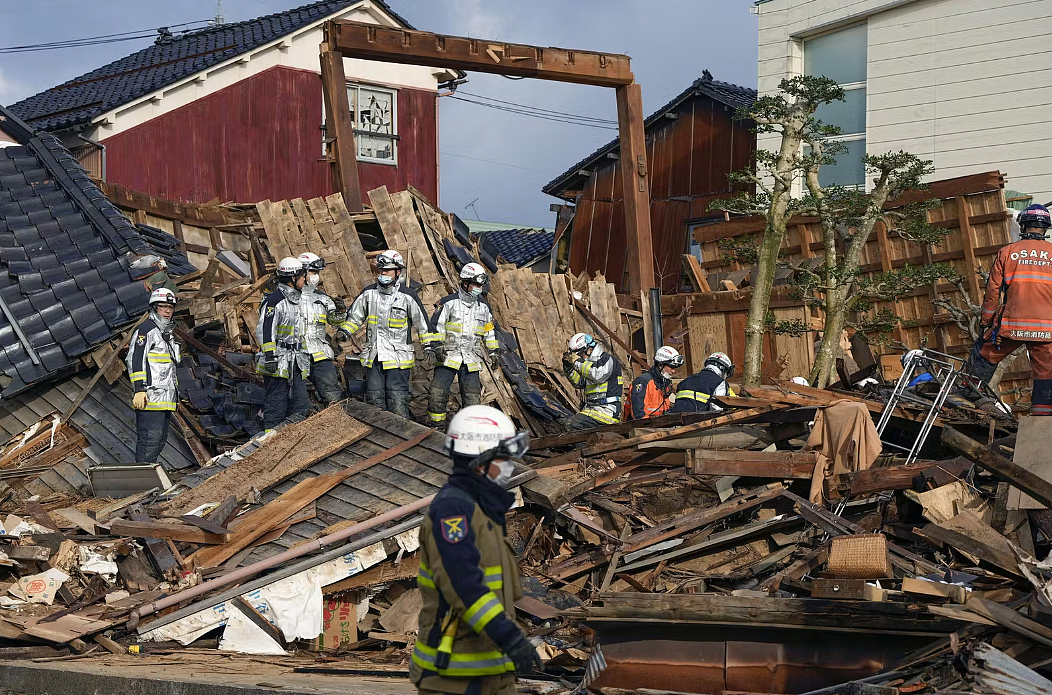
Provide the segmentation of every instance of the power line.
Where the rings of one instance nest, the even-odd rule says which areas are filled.
[[[441,151],[442,155],[497,165],[523,170],[545,174],[550,173],[546,171],[499,161],[474,157],[445,151]]]
[[[570,120],[564,118],[559,118],[541,114],[530,111],[476,101],[453,95],[448,96],[452,99],[499,110],[540,119],[562,123],[609,130],[617,130],[617,127]]]
[[[457,93],[490,101],[511,106],[519,107],[549,114],[563,116],[568,116],[577,119],[617,125],[617,120],[605,119],[552,110],[542,108],[530,105],[519,104],[514,102],[505,101],[488,96],[470,93],[459,89]]]
[[[132,31],[44,43],[30,44],[18,46],[0,47],[0,53],[15,53],[41,51],[113,43],[158,37],[158,29],[144,29]],[[199,24],[207,24],[209,20],[198,20],[169,26],[165,28],[187,27]]]

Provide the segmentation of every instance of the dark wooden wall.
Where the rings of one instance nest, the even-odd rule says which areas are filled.
[[[313,198],[333,193],[327,164],[322,157],[322,93],[320,76],[314,72],[277,66],[103,141],[107,148],[107,178],[111,182],[175,201],[200,203],[212,200],[252,203],[267,199]],[[436,94],[430,91],[398,88],[398,166],[358,162],[363,199],[368,191],[386,184],[391,191],[405,190],[410,183],[433,200],[438,200],[437,123]]]
[[[755,139],[751,122],[733,121],[733,109],[700,94],[680,105],[676,119],[665,118],[647,129],[647,152],[651,191],[651,220],[656,275],[665,294],[679,292],[683,253],[688,249],[686,220],[712,215],[707,208],[710,201],[733,195],[727,174],[748,167],[755,148]],[[623,215],[621,176],[617,160],[607,158],[595,169],[577,203],[570,249],[570,269],[576,273],[587,270],[590,275],[601,272],[622,291],[626,291],[625,273],[627,258],[627,245]]]

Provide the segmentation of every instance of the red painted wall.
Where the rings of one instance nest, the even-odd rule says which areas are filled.
[[[747,168],[755,150],[755,137],[750,123],[734,121],[732,111],[706,96],[698,95],[678,106],[676,120],[663,119],[646,131],[647,158],[651,189],[650,209],[656,280],[666,294],[679,292],[683,255],[688,249],[687,220],[714,214],[706,209],[711,201],[732,196],[742,188],[729,184],[728,174]],[[618,160],[605,159],[595,170],[578,198],[570,244],[569,267],[575,274],[586,270],[592,277],[599,271],[622,291],[627,291],[627,238],[624,222],[622,182]]]
[[[215,199],[246,203],[270,200],[316,197],[332,193],[328,164],[321,157],[322,90],[319,74],[294,68],[275,67],[102,141],[107,147],[107,179],[127,187],[171,200],[200,203]],[[437,202],[438,184],[436,94],[430,91],[398,88],[398,166],[358,162],[363,199],[368,191],[385,184],[392,191],[405,190],[409,183]]]

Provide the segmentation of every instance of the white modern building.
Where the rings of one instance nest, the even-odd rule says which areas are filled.
[[[846,100],[822,108],[818,115],[822,120],[840,126],[849,149],[835,167],[823,168],[826,181],[847,184],[865,183],[859,156],[903,149],[935,162],[934,180],[999,169],[1006,176],[1008,188],[1033,195],[1035,203],[1052,200],[1052,0],[758,0],[754,10],[759,16],[759,95],[775,93],[781,79],[802,74],[823,75],[839,81],[846,91]],[[777,137],[760,137],[758,148],[777,149]]]

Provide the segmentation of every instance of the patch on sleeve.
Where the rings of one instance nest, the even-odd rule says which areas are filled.
[[[635,385],[635,390],[636,392],[640,392],[644,389],[644,384],[640,383]]]
[[[275,307],[270,305],[267,309],[267,313],[266,311],[267,316],[271,316],[274,315],[275,311]]]
[[[458,543],[466,537],[467,531],[467,519],[463,514],[458,516],[445,518],[441,519],[441,524],[442,534],[445,540],[452,544]]]
[[[140,345],[144,345],[146,336],[143,334],[139,334],[137,337],[137,343]]]

